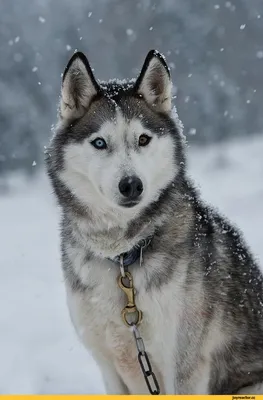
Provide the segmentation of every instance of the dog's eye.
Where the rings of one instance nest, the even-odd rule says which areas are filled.
[[[142,134],[139,138],[139,146],[147,146],[150,142],[152,138],[145,134]]]
[[[97,149],[102,150],[107,148],[107,145],[104,139],[101,138],[97,138],[90,143]]]

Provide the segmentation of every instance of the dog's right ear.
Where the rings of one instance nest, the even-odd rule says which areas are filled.
[[[76,119],[82,117],[87,109],[88,109],[92,100],[99,90],[99,86],[95,79],[88,61],[85,55],[80,52],[76,52],[69,61],[63,75],[61,95],[60,113],[61,119]]]

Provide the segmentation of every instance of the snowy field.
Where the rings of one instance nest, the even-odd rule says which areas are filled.
[[[45,178],[41,175],[33,182],[24,185],[18,178],[12,178],[11,182],[13,187],[11,194],[0,197],[1,244],[0,317],[0,393],[105,393],[100,374],[96,365],[85,349],[79,344],[70,322],[67,311],[62,276],[59,265],[58,211],[50,194],[51,190]],[[197,150],[189,150],[189,157],[191,174],[201,189],[203,198],[215,205],[242,229],[252,249],[263,266],[263,138],[255,137],[245,141]]]

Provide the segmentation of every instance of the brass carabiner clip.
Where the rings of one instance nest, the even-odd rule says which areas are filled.
[[[129,272],[125,272],[125,276],[120,275],[118,279],[118,284],[125,294],[126,294],[128,302],[125,308],[121,311],[122,318],[124,322],[127,326],[138,325],[142,320],[142,313],[137,307],[135,303],[134,297],[135,293],[134,294],[133,280],[132,276]],[[128,319],[128,314],[132,318],[132,314],[135,314],[136,316],[131,323]],[[125,283],[124,285],[124,280],[126,280],[128,285],[127,287]]]

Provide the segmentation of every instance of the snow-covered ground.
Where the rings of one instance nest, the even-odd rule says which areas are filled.
[[[0,197],[0,219],[1,223],[0,240],[0,265],[1,271],[0,292],[0,393],[103,393],[104,389],[99,370],[91,357],[78,341],[71,325],[67,311],[62,276],[59,265],[58,213],[51,195],[51,190],[45,179],[41,176],[32,183],[25,185],[20,183],[17,189],[18,180],[13,178],[14,189],[11,194]],[[255,137],[246,141],[196,150],[189,149],[190,168],[191,174],[199,185],[204,198],[215,205],[237,224],[243,231],[252,249],[263,265],[263,138]]]

